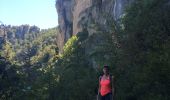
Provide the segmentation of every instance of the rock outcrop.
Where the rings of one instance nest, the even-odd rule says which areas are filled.
[[[124,9],[132,0],[57,0],[56,2],[56,6],[58,14],[58,20],[59,24],[60,34],[58,34],[58,45],[60,49],[61,52],[62,50],[62,48],[65,43],[71,36],[76,34],[81,31],[85,28],[88,30],[89,34],[93,34],[93,32],[89,27],[90,24],[97,23],[98,25],[102,25],[105,27],[107,27],[106,21],[107,23],[108,18],[110,18],[114,20],[118,20],[123,14],[124,13]]]
[[[6,37],[6,33],[4,28],[5,26],[4,25],[0,25],[0,51],[2,49],[3,45],[5,42]]]
[[[36,26],[23,25],[19,26],[13,26],[7,25],[9,26],[4,25],[0,25],[0,44],[4,43],[5,39],[6,40],[12,43],[13,44],[14,44],[18,42],[18,40],[22,41],[23,40],[26,38],[33,38],[37,36],[38,34],[39,32],[40,34],[40,28],[39,28]]]

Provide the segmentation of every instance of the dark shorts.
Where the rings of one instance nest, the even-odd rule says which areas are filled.
[[[101,99],[99,100],[112,100],[112,93],[109,93],[104,96],[101,96]]]

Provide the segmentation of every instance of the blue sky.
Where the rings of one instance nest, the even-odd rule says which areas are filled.
[[[24,24],[35,25],[41,28],[41,29],[45,29],[54,27],[58,25],[58,19],[56,10],[55,5],[55,0],[0,0],[0,21],[7,25],[20,25]]]

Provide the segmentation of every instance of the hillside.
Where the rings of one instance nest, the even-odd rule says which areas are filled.
[[[96,80],[102,72],[102,66],[106,65],[110,65],[111,72],[116,78],[116,91],[115,100],[166,100],[170,99],[168,95],[170,91],[169,85],[170,73],[169,60],[170,56],[169,47],[170,39],[169,35],[170,31],[170,7],[169,0],[139,0],[97,0],[99,1],[91,0],[56,0],[56,6],[59,17],[59,28],[60,32],[58,35],[59,38],[57,44],[58,42],[59,49],[63,54],[61,61],[56,67],[62,66],[63,73],[60,75],[61,79],[58,86],[64,86],[61,91],[56,92],[56,98],[60,100],[73,100],[77,98],[81,98],[81,100],[95,100],[95,94],[93,90],[98,84]]]
[[[0,30],[0,100],[79,100],[96,100],[96,96],[98,91],[99,82],[99,78],[103,73],[103,66],[105,65],[109,66],[110,74],[114,76],[114,87],[115,91],[114,96],[115,100],[170,100],[170,38],[170,4],[169,0],[90,0],[56,0],[55,4],[57,9],[59,26],[58,27],[42,30],[35,26],[24,25],[18,26],[7,26],[1,25]]]
[[[56,44],[56,40],[57,28],[45,29],[41,30],[37,27],[35,26],[23,25],[21,26],[6,26],[5,29],[5,37],[3,37],[3,42],[1,42],[0,59],[0,83],[0,99],[5,100],[14,99],[21,100],[18,98],[22,97],[25,100],[29,98],[33,98],[34,96],[33,97],[29,97],[29,95],[34,91],[35,93],[38,89],[43,90],[40,86],[39,88],[35,85],[44,83],[38,81],[43,80],[44,79],[40,79],[45,76],[43,75],[48,75],[43,71],[48,71],[48,66],[47,66],[51,60],[53,60],[58,53],[58,48]],[[36,89],[32,91],[33,88]],[[36,86],[36,88],[33,87]],[[18,91],[16,92],[13,91]]]

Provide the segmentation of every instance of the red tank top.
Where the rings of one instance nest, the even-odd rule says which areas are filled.
[[[109,76],[109,79],[102,80],[101,78],[100,83],[100,92],[101,96],[103,96],[111,92],[111,81]]]

